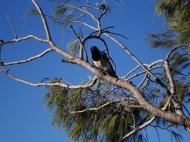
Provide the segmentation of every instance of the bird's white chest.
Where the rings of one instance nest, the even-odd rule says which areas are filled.
[[[94,65],[97,67],[101,67],[102,66],[102,62],[100,61],[93,61]]]
[[[93,61],[94,65],[97,67],[102,69],[106,71],[107,70],[109,69],[109,65],[106,61],[102,60],[97,60],[99,61]]]

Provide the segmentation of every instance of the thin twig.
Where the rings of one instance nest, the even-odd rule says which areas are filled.
[[[98,107],[92,108],[87,108],[82,110],[74,111],[70,111],[70,113],[75,114],[79,113],[83,113],[87,111],[98,111],[99,109],[103,109],[102,108],[107,106],[113,103],[120,101],[120,99],[116,99],[116,100],[111,101],[104,104]]]
[[[14,37],[15,38],[17,38],[17,35],[15,26],[11,19],[10,19],[8,15],[5,15],[11,27]]]
[[[178,49],[180,48],[178,47],[174,47],[176,48],[171,49],[169,53],[167,54],[166,59],[167,60],[168,60],[172,53]]]
[[[6,41],[2,41],[4,42],[0,45],[10,44],[14,44],[13,43],[19,42],[30,39],[34,39],[40,42],[47,43],[48,43],[48,41],[41,38],[37,36],[33,35],[26,35],[28,36],[21,37]]]
[[[154,66],[158,64],[160,64],[164,61],[161,59],[159,60],[157,60],[149,64],[142,64],[148,68],[149,71],[153,66]],[[137,66],[127,73],[124,78],[126,79],[127,77],[140,68],[142,67],[139,65]]]
[[[73,26],[72,25],[70,26],[73,32],[77,38],[80,42],[80,49],[79,58],[83,60],[83,50],[85,53],[85,61],[88,62],[88,56],[87,52],[85,48],[84,42],[83,41],[80,37],[76,32]]]
[[[144,74],[145,72],[146,74],[146,71],[142,71],[142,72],[137,73],[128,78],[124,79],[127,81],[129,81],[134,78],[139,76],[140,75]],[[160,65],[159,66],[155,66],[149,69],[150,71],[151,69],[151,71],[155,69],[163,67]]]
[[[99,21],[98,20],[92,13],[87,10],[84,9],[79,7],[67,4],[64,3],[65,6],[72,8],[77,9],[89,15],[96,23],[97,25]]]
[[[99,31],[98,30],[97,28],[92,26],[87,23],[82,21],[77,20],[75,21],[71,21],[74,23],[78,23],[87,27],[91,29]]]
[[[106,32],[108,33],[119,36],[125,39],[129,39],[127,37],[121,34],[113,32],[107,31]]]

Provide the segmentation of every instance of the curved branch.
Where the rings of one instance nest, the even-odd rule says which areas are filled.
[[[36,0],[32,0],[32,1],[36,8],[41,17],[43,24],[46,34],[47,39],[50,41],[52,41],[50,31],[49,33],[49,28],[44,14],[42,10],[39,6]]]
[[[89,11],[79,7],[67,4],[64,3],[65,6],[76,9],[89,15],[96,23],[98,25],[99,22],[97,18],[90,12]]]
[[[50,87],[53,86],[57,86],[69,89],[80,89],[89,88],[91,87],[96,83],[97,79],[96,77],[94,78],[90,81],[89,82],[89,83],[81,85],[72,85],[61,83],[34,83],[21,79],[20,79],[9,73],[9,72],[2,69],[0,69],[0,71],[9,77],[18,82],[22,83],[26,85],[38,87],[36,86],[44,86],[48,87],[46,86]]]
[[[92,108],[87,108],[82,110],[74,111],[70,111],[70,113],[75,114],[79,113],[83,113],[87,111],[98,111],[99,109],[103,109],[102,108],[107,106],[113,103],[121,101],[119,100],[121,99],[117,99],[112,101],[111,101],[104,104],[98,107]]]
[[[159,64],[163,62],[163,60],[162,59],[155,61],[149,64],[142,64],[148,68],[149,71],[153,66],[155,66],[157,64]],[[142,67],[139,65],[137,66],[127,73],[124,78],[125,79],[134,72],[140,68]]]
[[[177,102],[175,97],[174,97],[176,93],[176,89],[174,80],[171,74],[168,61],[166,59],[164,62],[164,66],[166,71],[166,75],[167,75],[169,81],[170,91],[172,94],[171,93],[172,98],[172,102],[175,108],[175,112],[179,115],[183,116],[184,115],[183,110],[180,104]],[[190,131],[190,128],[187,127],[187,129],[190,133],[189,129]]]
[[[6,41],[2,41],[4,42],[0,44],[0,45],[11,44],[18,42],[19,42],[30,39],[34,39],[40,42],[47,43],[48,43],[48,41],[38,37],[39,36],[31,35],[26,35],[28,36],[21,37]]]
[[[125,79],[127,81],[129,81],[134,78],[139,76],[140,75],[147,73],[145,72],[147,71],[142,71],[140,72],[135,74],[130,77]],[[150,71],[158,68],[159,68],[163,67],[161,65],[159,66],[155,66],[151,68],[149,68]]]
[[[137,127],[128,133],[123,137],[122,138],[121,142],[125,142],[123,141],[128,138],[134,134],[138,131],[148,126],[153,122],[154,122],[156,118],[157,117],[153,116],[148,119],[150,120],[148,120],[141,125]]]
[[[18,61],[8,62],[4,62],[3,61],[2,66],[14,65],[17,64],[21,64],[25,63],[30,62],[41,57],[42,57],[51,51],[53,50],[51,48],[47,48],[49,49],[45,50],[41,53],[27,59],[22,60]]]

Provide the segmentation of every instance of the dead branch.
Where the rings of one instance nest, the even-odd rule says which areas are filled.
[[[30,39],[34,39],[40,42],[44,43],[48,43],[48,41],[38,37],[39,36],[31,35],[26,35],[28,36],[21,37],[14,39],[6,41],[2,41],[4,42],[0,44],[0,45],[11,44],[18,42],[19,42]]]
[[[33,61],[34,60],[42,57],[51,51],[53,50],[50,48],[49,48],[45,50],[39,54],[36,55],[26,59],[18,61],[8,62],[2,62],[2,66],[7,66],[12,65],[21,64]]]
[[[98,25],[99,21],[98,20],[92,13],[87,10],[86,10],[83,8],[75,6],[74,5],[64,4],[66,6],[71,8],[78,9],[78,10],[83,12],[84,13],[89,15],[93,20],[93,22],[94,20],[97,25]]]
[[[104,104],[98,107],[92,108],[87,108],[82,110],[74,111],[70,111],[70,113],[74,114],[79,113],[83,113],[89,111],[97,111],[113,103],[121,101],[119,100],[121,99],[117,99],[112,101],[111,101]]]
[[[136,127],[131,131],[124,136],[123,135],[122,141],[123,141],[128,138],[134,134],[138,131],[143,129],[144,128],[148,126],[153,122],[156,120],[156,116],[151,116],[147,121],[140,125]],[[168,99],[166,103],[163,107],[162,110],[165,111],[169,105],[171,101],[172,97],[171,95],[169,98],[168,96]]]
[[[96,83],[97,79],[96,77],[89,81],[88,82],[87,84],[79,85],[73,85],[61,83],[34,83],[21,79],[20,79],[15,76],[11,74],[7,71],[2,69],[0,69],[0,71],[9,77],[18,82],[22,83],[26,85],[38,87],[37,86],[41,87],[39,86],[44,86],[48,87],[57,86],[62,87],[68,89],[83,89],[92,87],[95,83]]]
[[[47,39],[48,41],[52,41],[51,35],[49,29],[45,16],[42,10],[38,4],[36,0],[32,0],[32,1],[36,8],[38,12],[39,13],[42,20],[43,24],[46,34]]]

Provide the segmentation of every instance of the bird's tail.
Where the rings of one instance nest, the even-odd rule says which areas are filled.
[[[109,72],[109,75],[113,77],[118,78],[118,77],[115,72]]]

